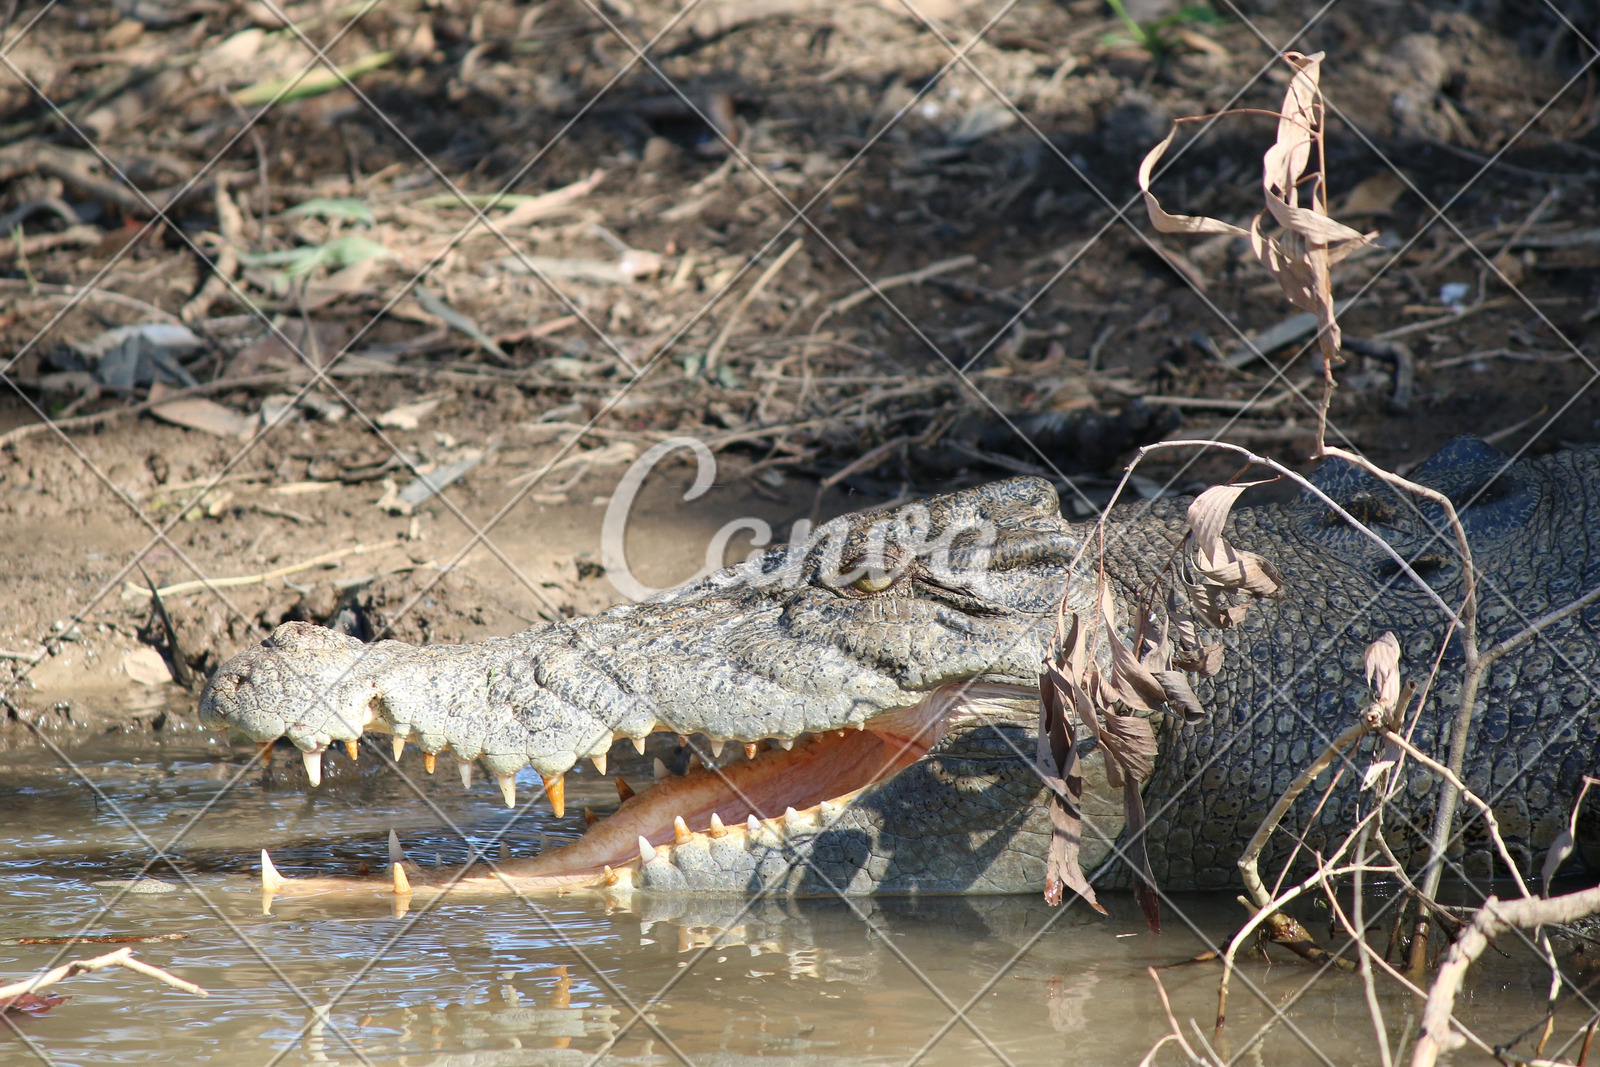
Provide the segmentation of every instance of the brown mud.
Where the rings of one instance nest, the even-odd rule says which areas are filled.
[[[1067,472],[1097,502],[1127,450],[1002,440],[1007,418],[1100,416],[1133,435],[1218,436],[1296,464],[1310,451],[1315,407],[1290,390],[1314,375],[1302,342],[1278,343],[1262,361],[1229,360],[1241,333],[1260,335],[1293,313],[1239,241],[1155,239],[1134,196],[1136,162],[1177,117],[1233,106],[1275,109],[1287,77],[1259,36],[1325,52],[1333,214],[1382,236],[1333,275],[1351,350],[1330,415],[1340,436],[1383,464],[1408,465],[1460,432],[1536,452],[1594,440],[1600,413],[1591,385],[1600,310],[1600,97],[1592,71],[1594,14],[1563,24],[1545,4],[1345,3],[1312,20],[1312,5],[1260,5],[1198,21],[1152,3],[1143,45],[1100,3],[940,3],[925,23],[894,4],[702,4],[685,18],[661,2],[166,3],[19,8],[7,30],[0,91],[0,558],[0,746],[113,732],[192,729],[196,679],[282,621],[307,618],[411,641],[462,641],[600,609],[618,598],[599,561],[599,528],[619,476],[642,451],[673,434],[701,437],[720,458],[716,488],[686,504],[691,469],[669,460],[646,486],[629,524],[629,559],[641,580],[663,586],[694,574],[716,529],[749,515],[785,530],[795,519],[1022,470]],[[1235,117],[1186,146],[1156,187],[1168,209],[1245,221],[1259,206],[1259,162],[1272,122]],[[121,347],[133,380],[116,378],[107,330],[182,322],[198,343],[165,356]],[[1142,474],[1180,490],[1232,474],[1229,460],[1152,463]],[[273,101],[274,82],[317,67],[308,40],[355,78]],[[418,475],[478,457],[468,473],[407,515],[394,496]],[[270,574],[266,581],[168,594],[171,637],[139,589]],[[624,42],[665,34],[650,55],[679,94],[634,61]],[[477,226],[451,187],[476,196],[510,191]],[[1396,403],[1395,342],[1415,371],[1410,395]],[[998,20],[953,70],[951,48]],[[868,300],[864,280],[894,281]]]

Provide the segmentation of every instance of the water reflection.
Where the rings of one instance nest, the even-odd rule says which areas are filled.
[[[595,895],[455,903],[396,919],[379,903],[289,896],[261,915],[253,849],[269,844],[287,869],[344,870],[384,856],[383,833],[398,825],[414,858],[458,862],[466,847],[391,777],[350,772],[317,795],[259,776],[219,797],[230,768],[220,750],[196,747],[84,753],[84,771],[158,842],[200,819],[174,856],[198,886],[159,896],[125,895],[84,929],[113,896],[94,882],[131,875],[147,856],[128,827],[75,778],[37,757],[0,765],[0,937],[184,933],[183,940],[136,946],[138,955],[209,989],[204,1001],[122,974],[89,975],[60,987],[76,999],[43,1017],[13,1020],[54,1064],[319,1062],[472,1065],[623,1063],[721,1065],[925,1064],[1137,1062],[1167,1030],[1146,967],[1159,966],[1179,1018],[1212,1019],[1218,969],[1211,963],[1174,966],[1232,933],[1240,914],[1225,897],[1179,897],[1160,937],[1149,934],[1131,900],[1109,895],[1110,919],[1076,907],[1049,909],[1036,897],[844,900],[608,899]],[[1230,1007],[1229,1038],[1246,1063],[1370,1062],[1371,1031],[1359,978],[1283,959],[1245,961]],[[1544,976],[1512,947],[1515,958],[1488,960],[1465,1001],[1470,1018],[1488,1037],[1508,1037],[1541,1016]],[[484,841],[506,821],[489,789],[470,794],[425,778],[428,795]],[[51,964],[60,948],[0,944],[0,976],[17,976]],[[543,836],[578,832],[543,815],[511,827],[512,851],[534,850]],[[1419,1005],[1385,989],[1384,1009],[1397,1032]],[[0,1061],[27,1055],[18,1036],[0,1032]],[[1244,1043],[1280,1010],[1284,1016],[1255,1051]],[[601,804],[605,780],[572,785]],[[68,958],[104,952],[103,946],[74,946]],[[1559,1015],[1558,1036],[1579,1023]]]

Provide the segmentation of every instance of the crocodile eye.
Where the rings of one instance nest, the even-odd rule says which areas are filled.
[[[859,592],[867,594],[874,594],[882,592],[894,585],[897,576],[890,572],[875,570],[870,570],[851,583],[851,587]]]

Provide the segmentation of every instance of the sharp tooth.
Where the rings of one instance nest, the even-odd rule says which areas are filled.
[[[625,802],[634,796],[635,792],[621,776],[616,776],[615,781],[620,802]]]
[[[743,748],[746,759],[754,759],[759,751],[759,744],[756,742],[744,742]]]
[[[639,755],[644,755],[646,746],[646,737],[644,736],[630,738]]]
[[[497,781],[507,808],[514,808],[516,803],[515,775],[497,775]]]
[[[783,821],[786,829],[790,830],[799,828],[800,822],[800,817],[798,812],[792,807],[786,807],[783,816]]]
[[[600,820],[591,808],[586,807],[582,809],[586,828],[590,827]]]
[[[473,778],[473,763],[465,761],[458,763],[458,768],[462,784],[464,789],[471,789]]]
[[[610,865],[604,865],[603,884],[609,887],[617,885],[621,881],[621,877]]]
[[[302,757],[306,773],[312,787],[319,787],[322,779],[321,768],[321,752],[303,752]]]
[[[546,797],[549,801],[557,818],[564,818],[564,776],[559,774],[554,776],[543,778]]]
[[[390,867],[394,894],[399,895],[411,894],[411,886],[402,865],[398,863],[391,863]]]
[[[675,816],[674,821],[674,837],[675,843],[680,845],[686,843],[692,836],[685,822],[681,816]]]
[[[724,749],[725,742],[721,739],[712,739],[710,746],[713,758],[720,758]]]
[[[343,742],[345,750],[349,758],[353,761],[358,760],[358,745],[356,740],[347,740]]]
[[[747,816],[746,829],[748,834],[755,835],[759,833],[761,829],[760,823],[755,814],[752,813]]]
[[[687,774],[701,768],[702,764],[697,754],[691,754],[687,764],[685,773]]]
[[[267,852],[264,848],[261,852],[262,873],[262,887],[265,892],[274,892],[284,884],[287,880],[280,874],[271,861]]]
[[[398,763],[402,758],[406,742],[403,736],[397,734],[392,737],[391,743],[393,760]]]
[[[424,769],[430,775],[434,773],[436,765],[436,753],[424,752]]]
[[[604,752],[591,755],[591,760],[594,765],[597,772],[602,775],[607,774],[608,754]]]
[[[509,846],[504,840],[499,843],[498,857],[501,864],[505,863],[509,861],[511,857]]]
[[[269,767],[272,759],[272,753],[275,743],[274,741],[259,742],[257,746],[259,759],[264,767]]]
[[[866,730],[866,724],[865,720],[864,720],[855,724],[855,728],[858,732]]]
[[[792,750],[794,743],[794,739],[790,738],[786,738],[782,739],[778,739],[778,744],[786,751]]]
[[[640,835],[638,839],[640,861],[642,865],[647,865],[655,860],[656,856],[656,851],[644,836]]]
[[[710,817],[710,826],[707,834],[713,837],[722,837],[726,832],[726,828],[717,812],[713,812]]]
[[[653,773],[656,781],[660,781],[669,776],[670,773],[665,764],[660,758],[653,759]]]
[[[396,832],[391,828],[388,837],[388,859],[391,864],[404,862],[406,858]]]

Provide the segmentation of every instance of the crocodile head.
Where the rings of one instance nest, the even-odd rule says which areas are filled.
[[[715,766],[693,768],[629,799],[572,845],[499,872],[528,889],[609,882],[694,887],[727,890],[760,887],[762,864],[805,835],[825,835],[836,824],[879,835],[898,814],[946,804],[951,810],[924,828],[932,836],[950,832],[969,790],[952,781],[966,761],[1033,742],[1016,723],[1035,702],[1038,669],[1081,542],[1060,516],[1055,490],[1041,479],[1018,478],[904,505],[862,511],[822,525],[804,540],[755,553],[746,562],[646,600],[589,617],[478,644],[417,647],[387,640],[368,645],[307,623],[284,624],[266,641],[223,664],[202,693],[201,715],[259,743],[285,736],[301,749],[314,785],[325,748],[375,731],[420,745],[431,765],[440,752],[487,766],[514,805],[516,772],[531,765],[560,812],[562,774],[587,757],[603,772],[612,742],[660,731],[706,736]],[[1068,604],[1079,611],[1093,598],[1092,582],[1073,582]],[[1039,788],[1030,772],[1014,787],[1031,797]],[[1014,774],[1023,766],[1015,751],[998,753]],[[986,809],[987,831],[1008,813]],[[929,794],[929,775],[943,783],[942,799]],[[743,760],[761,741],[777,741],[770,750]],[[692,858],[693,848],[739,854]],[[1017,876],[1024,884],[1039,881],[1043,868]]]

